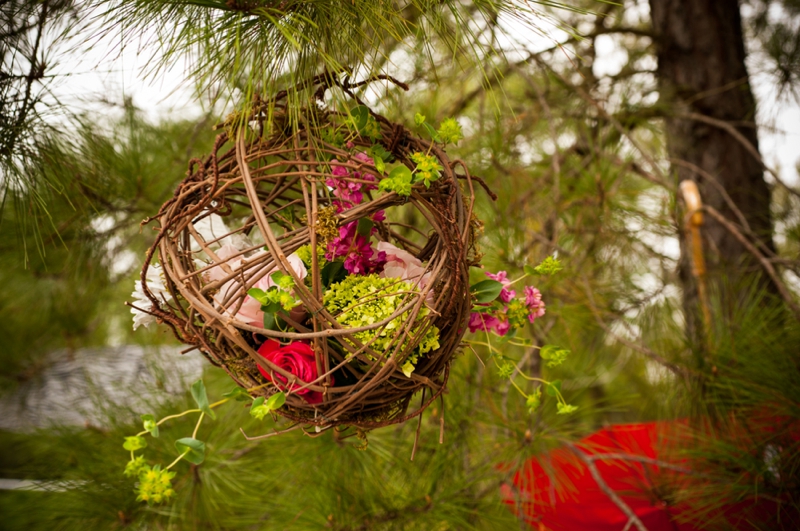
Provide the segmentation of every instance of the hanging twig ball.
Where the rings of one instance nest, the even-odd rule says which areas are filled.
[[[159,230],[142,272],[143,288],[153,304],[150,312],[172,328],[179,340],[196,348],[256,397],[284,392],[287,400],[277,413],[295,421],[322,429],[345,425],[368,429],[404,421],[420,413],[445,390],[450,362],[461,343],[471,308],[468,268],[475,263],[473,243],[473,181],[463,163],[450,160],[438,142],[425,139],[369,110],[352,92],[360,85],[321,75],[303,87],[317,96],[304,107],[290,103],[289,91],[258,102],[249,114],[229,119],[207,158],[191,161],[188,175],[155,218]],[[158,258],[165,289],[157,293],[147,288],[148,270]],[[350,108],[343,111],[323,102],[329,90],[342,96]],[[412,396],[423,389],[419,405],[411,407]]]

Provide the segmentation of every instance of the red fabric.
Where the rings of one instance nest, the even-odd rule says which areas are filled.
[[[683,506],[667,506],[658,494],[661,486],[675,486],[683,480],[689,481],[687,463],[671,461],[668,466],[657,466],[664,463],[665,456],[675,455],[668,445],[678,443],[685,447],[693,443],[685,421],[673,421],[611,426],[594,433],[575,444],[574,448],[562,447],[537,458],[528,460],[513,477],[513,483],[502,487],[504,499],[513,511],[521,513],[536,531],[619,531],[636,528],[628,525],[630,519],[599,485],[584,462],[574,451],[591,457],[602,479],[636,515],[649,531],[699,531],[694,525],[676,523],[675,517],[690,508]],[[730,529],[753,529],[746,521],[781,522],[775,529],[796,529],[798,515],[781,512],[774,502],[762,498],[732,503],[713,515],[725,518],[731,525]],[[749,419],[750,428],[732,426],[730,441],[744,448],[759,448],[754,438],[769,437],[779,424],[790,423],[789,438],[800,441],[800,425],[788,419],[765,416]]]
[[[630,520],[599,486],[582,460],[569,448],[560,448],[539,459],[531,459],[513,478],[514,490],[507,484],[503,489],[506,503],[515,511],[519,502],[526,519],[534,529],[556,531],[621,531]],[[603,459],[595,459],[594,464],[605,482],[631,509],[642,521],[649,531],[695,531],[696,527],[674,523],[670,517],[681,509],[666,506],[656,495],[656,481],[662,471],[653,464],[621,459],[619,453],[655,459],[660,434],[667,425],[663,423],[644,423],[631,425],[616,425],[599,431],[585,438],[575,445],[575,449],[591,456],[608,455]]]

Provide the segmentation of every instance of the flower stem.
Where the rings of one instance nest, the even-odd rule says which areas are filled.
[[[196,439],[196,436],[203,419],[205,414],[205,412],[201,412],[200,417],[199,415],[198,421],[193,432],[192,437],[194,439]]]
[[[178,414],[172,415],[165,417],[159,421],[156,425],[160,425],[164,422],[171,419],[178,418],[187,414],[189,414],[195,412],[201,412],[201,410],[199,409],[190,409]],[[147,432],[143,432],[141,433],[145,433]]]
[[[178,463],[183,457],[189,453],[189,450],[186,450],[185,452],[181,454],[169,465],[165,468],[165,470],[169,470],[170,469]]]

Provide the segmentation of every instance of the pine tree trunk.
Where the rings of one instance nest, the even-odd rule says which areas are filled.
[[[673,173],[679,182],[685,179],[696,180],[704,204],[711,206],[736,223],[739,219],[719,189],[720,184],[746,220],[751,230],[772,249],[772,223],[770,213],[770,191],[765,181],[762,165],[743,144],[722,128],[686,117],[692,112],[729,123],[758,151],[758,138],[755,123],[755,104],[745,64],[745,51],[738,0],[649,0],[657,50],[659,83],[662,101],[671,107],[670,115],[666,120],[667,148],[670,158],[684,161],[700,168],[701,172],[673,162]],[[748,276],[761,273],[758,262],[738,240],[722,225],[706,215],[702,231],[711,292],[725,296],[725,288]],[[700,339],[701,325],[697,286],[691,271],[690,248],[686,237],[682,237],[680,274],[684,289],[684,304],[689,338]],[[702,172],[714,178],[719,185],[714,186]],[[771,288],[769,281],[762,278],[763,286]]]

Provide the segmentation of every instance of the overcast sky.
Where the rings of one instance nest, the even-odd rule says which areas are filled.
[[[154,64],[151,49],[143,53],[134,45],[129,45],[124,51],[108,50],[113,43],[105,42],[83,54],[72,55],[62,61],[55,73],[61,73],[54,87],[54,93],[71,107],[108,113],[108,107],[95,103],[104,99],[118,102],[127,96],[154,121],[166,116],[189,118],[200,115],[203,111],[191,90],[184,82],[183,65],[179,63],[169,71],[161,72],[158,77],[145,76],[146,70]],[[759,106],[758,112],[760,147],[766,162],[777,171],[787,183],[799,184],[796,166],[800,157],[800,106],[791,99],[778,100],[773,80],[754,56],[749,59],[748,65]],[[596,40],[598,59],[594,66],[596,73],[612,73],[619,70],[626,59],[626,54],[611,37]],[[561,32],[548,30],[549,36],[536,35],[521,29],[526,35],[526,46],[550,46]],[[625,16],[647,17],[647,12],[631,13]]]

